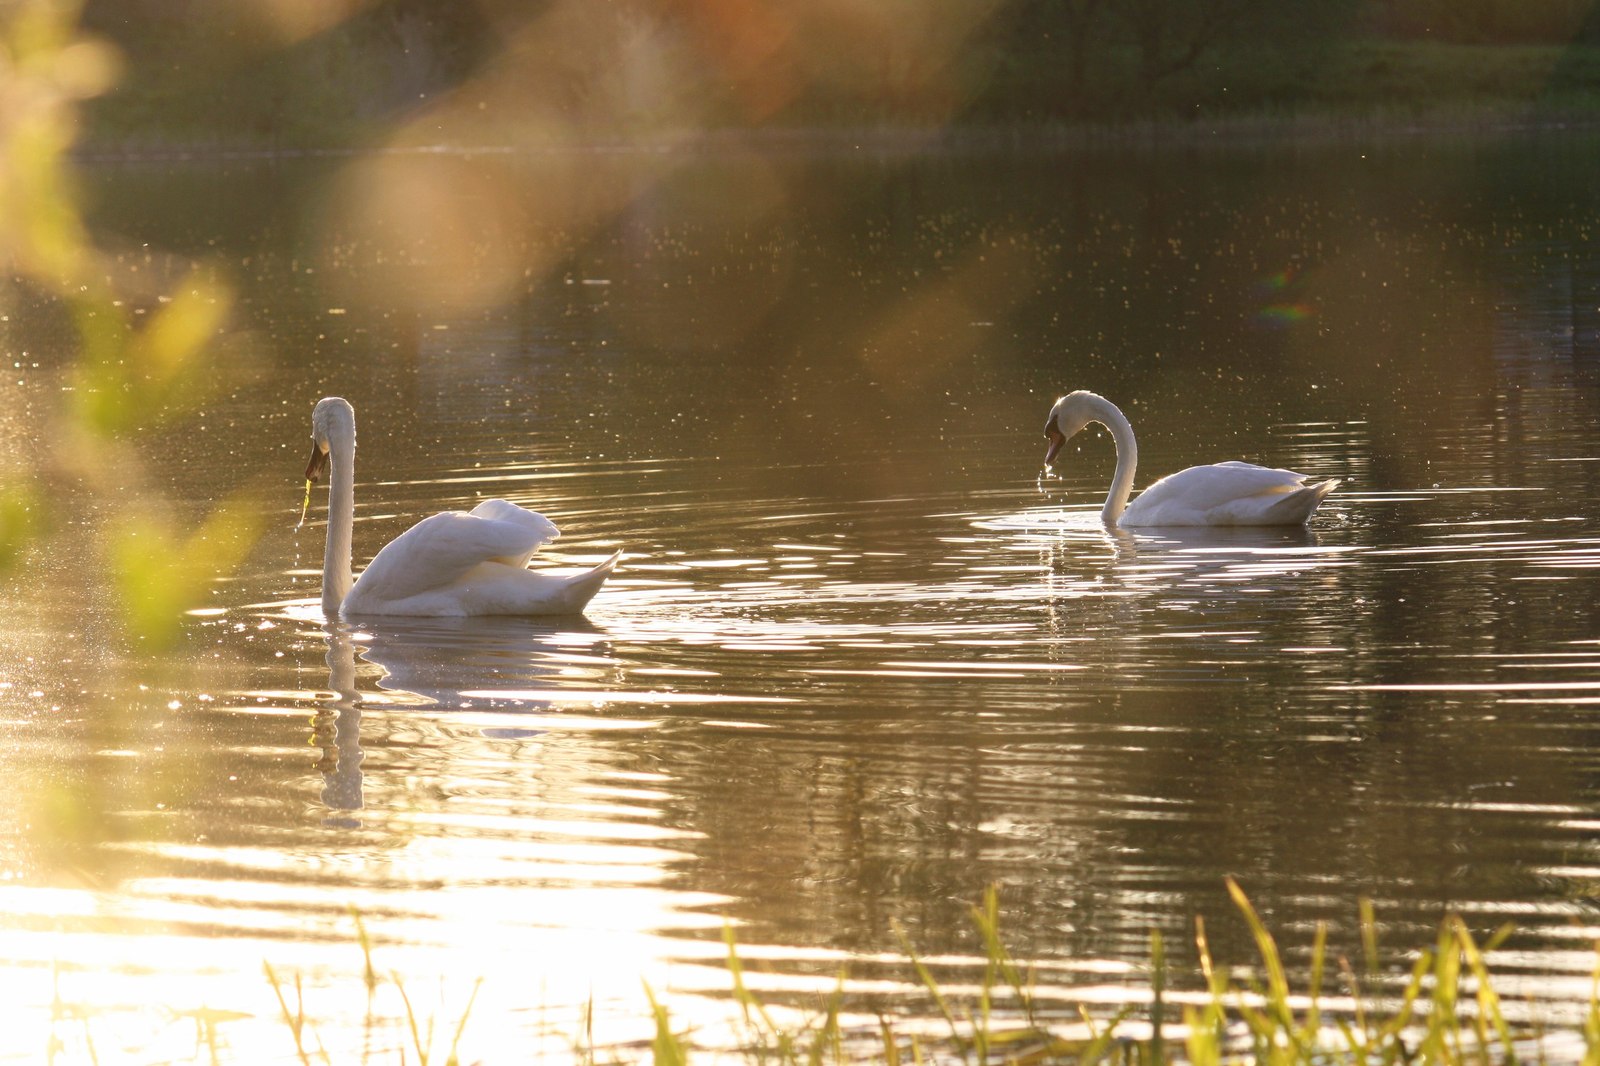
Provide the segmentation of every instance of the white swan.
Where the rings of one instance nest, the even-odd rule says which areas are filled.
[[[1094,421],[1109,428],[1116,446],[1117,466],[1102,511],[1103,522],[1112,527],[1185,526],[1289,526],[1305,524],[1321,501],[1340,483],[1335,479],[1307,485],[1305,475],[1236,461],[1187,468],[1154,482],[1129,504],[1137,459],[1137,446],[1130,422],[1114,404],[1093,392],[1076,391],[1055,401],[1044,430],[1050,442],[1045,459],[1046,467],[1053,464],[1065,441]]]
[[[546,517],[500,499],[485,500],[470,512],[448,511],[423,519],[383,547],[354,582],[351,567],[354,485],[355,420],[352,406],[341,397],[327,397],[317,403],[312,416],[313,451],[305,473],[309,484],[331,466],[329,485],[330,509],[323,566],[322,604],[325,615],[389,615],[436,616],[576,614],[581,611],[615,568],[620,551],[587,572],[559,575],[526,570],[534,551],[560,534]]]

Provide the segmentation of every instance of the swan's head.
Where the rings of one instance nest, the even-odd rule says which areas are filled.
[[[311,457],[304,474],[308,482],[316,482],[327,466],[330,452],[335,442],[348,440],[352,446],[355,438],[355,427],[353,407],[345,399],[338,397],[328,397],[319,401],[313,410],[312,421],[312,435],[313,445]]]
[[[1068,440],[1098,418],[1094,403],[1097,398],[1095,394],[1080,390],[1059,398],[1052,407],[1043,433],[1049,441],[1044,463],[1047,467],[1053,465],[1061,449]]]

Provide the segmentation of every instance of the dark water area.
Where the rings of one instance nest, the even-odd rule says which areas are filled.
[[[232,491],[256,485],[271,512],[249,561],[190,617],[179,652],[154,661],[127,651],[72,541],[94,514],[59,529],[6,594],[16,608],[0,635],[0,760],[14,784],[1,863],[0,986],[49,1032],[52,970],[110,1040],[153,1050],[183,1039],[160,1009],[236,1008],[231,1041],[286,1040],[261,963],[306,975],[308,1007],[329,1047],[358,1047],[364,997],[350,906],[360,911],[382,961],[457,1010],[473,978],[486,979],[468,1036],[489,1059],[506,1039],[562,1046],[590,1001],[603,1039],[649,1035],[642,977],[709,1041],[733,1014],[720,937],[731,922],[757,986],[778,1003],[806,1003],[848,969],[855,1011],[936,1020],[902,957],[902,933],[952,986],[982,974],[969,907],[998,884],[1009,948],[1034,966],[1049,1009],[1140,1000],[1151,928],[1163,930],[1183,988],[1195,991],[1195,917],[1222,961],[1254,958],[1224,878],[1242,885],[1303,975],[1319,920],[1334,951],[1358,958],[1357,905],[1373,900],[1385,967],[1405,970],[1448,912],[1483,934],[1511,921],[1517,931],[1491,959],[1520,1017],[1570,1021],[1589,997],[1600,873],[1600,630],[1593,573],[1600,562],[1600,376],[1599,141],[1553,138],[1178,152],[745,152],[155,161],[88,168],[90,224],[129,284],[156,293],[193,269],[234,284],[236,333],[215,355],[204,408],[151,428],[139,445],[165,499],[196,518]],[[323,620],[318,605],[325,495],[296,531],[311,405],[336,393],[358,412],[356,562],[424,515],[498,495],[544,512],[564,530],[542,565],[574,568],[623,549],[624,564],[580,619]],[[1050,401],[1080,387],[1118,402],[1140,435],[1140,486],[1189,464],[1241,458],[1344,480],[1306,530],[1106,531],[1097,514],[1115,461],[1104,433],[1074,439],[1057,478],[1038,477]],[[67,359],[60,311],[15,296],[0,332],[15,370],[0,454],[28,456]],[[64,809],[73,832],[41,834],[40,809]]]

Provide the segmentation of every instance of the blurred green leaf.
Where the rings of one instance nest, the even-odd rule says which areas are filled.
[[[112,438],[129,436],[134,429],[193,410],[202,397],[207,379],[200,366],[231,312],[231,292],[195,273],[144,317],[126,307],[104,272],[79,210],[69,154],[77,133],[78,101],[105,91],[118,75],[119,56],[111,47],[80,33],[81,0],[14,0],[0,4],[0,251],[14,270],[60,297],[72,311],[80,350],[71,372],[64,433],[51,459],[55,468],[100,471],[137,459],[107,446]],[[159,499],[124,480],[99,482],[104,492],[131,493],[109,533],[108,562],[127,630],[153,647],[169,643],[178,634],[182,612],[198,602],[209,582],[235,568],[254,543],[259,510],[246,495],[220,504],[188,537],[176,531]],[[43,495],[34,485],[0,483],[0,569],[11,566],[38,532]]]
[[[82,4],[77,0],[21,0],[7,6],[4,41],[13,59],[21,65],[42,56],[47,59],[71,42]]]
[[[230,289],[202,279],[192,278],[151,316],[143,328],[135,332],[123,311],[106,298],[84,297],[76,300],[78,328],[83,341],[83,354],[74,376],[75,412],[85,428],[102,437],[126,433],[139,424],[159,421],[193,410],[206,396],[206,380],[200,369],[205,354],[224,326],[233,304]]]
[[[42,525],[44,502],[35,485],[29,481],[18,480],[8,483],[0,483],[0,574],[8,571],[15,563]]]
[[[0,227],[20,270],[58,290],[66,291],[84,272],[86,242],[60,161],[71,142],[71,127],[52,109],[38,108],[14,114],[6,125],[0,164]]]
[[[134,336],[129,345],[129,358],[152,390],[170,390],[205,352],[225,322],[231,307],[231,296],[227,290],[197,278],[190,278],[179,292],[160,308],[143,331]]]
[[[254,493],[238,493],[215,508],[192,534],[185,538],[174,531],[169,521],[149,510],[128,512],[117,521],[110,546],[111,566],[125,629],[152,650],[169,646],[180,633],[184,612],[201,604],[205,589],[217,579],[231,574],[250,552],[261,524],[261,509]]]
[[[52,867],[84,874],[88,867],[84,860],[87,853],[106,839],[112,830],[112,823],[105,817],[106,799],[91,780],[51,778],[40,774],[22,790],[22,800],[28,821],[34,830],[28,834],[28,842],[38,858]]]
[[[72,414],[79,427],[99,436],[109,436],[124,429],[132,419],[124,355],[131,330],[122,312],[105,298],[81,296],[71,302],[82,348],[72,372]]]
[[[105,44],[78,35],[78,4],[53,0],[21,0],[0,8],[0,166],[0,236],[20,271],[65,295],[78,290],[85,282],[92,257],[67,167],[69,150],[77,131],[77,101],[104,91],[117,77],[117,53]]]

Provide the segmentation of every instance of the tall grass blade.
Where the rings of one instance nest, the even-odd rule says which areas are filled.
[[[900,1051],[898,1042],[887,1019],[880,1014],[879,1019],[880,1034],[882,1041],[884,1066],[900,1066]]]
[[[807,1060],[813,1066],[822,1066],[826,1052],[832,1054],[834,1063],[840,1064],[844,1062],[842,1041],[843,1037],[839,1019],[844,995],[845,976],[841,971],[835,988],[823,1005],[823,1022],[812,1041]]]
[[[1186,1009],[1185,1016],[1191,1028],[1187,1043],[1190,1060],[1197,1066],[1205,1062],[1220,1063],[1227,1015],[1226,997],[1228,990],[1228,979],[1215,968],[1203,918],[1197,916],[1195,922],[1197,951],[1202,974],[1207,984],[1208,1000],[1204,1011],[1196,1015]]]
[[[348,908],[356,927],[358,942],[363,954],[364,964],[363,979],[370,999],[375,992],[379,982],[379,978],[373,962],[373,946],[372,941],[359,910],[352,904]]]
[[[370,1055],[377,1023],[376,1008],[376,993],[380,979],[374,965],[372,940],[358,909],[352,904],[347,907],[355,924],[359,945],[362,951],[364,964],[363,979],[367,994],[365,1014],[363,1022],[364,1055]]]
[[[1358,1034],[1361,1042],[1370,1046],[1372,1033],[1366,1009],[1364,988],[1348,959],[1341,956],[1339,961],[1340,969],[1353,1004],[1353,1029],[1344,1023],[1339,1023],[1349,1029],[1353,1038]],[[1351,1039],[1351,1046],[1356,1047],[1356,1039]]]
[[[1459,1017],[1457,1008],[1461,955],[1448,921],[1441,928],[1433,957],[1433,989],[1426,1018],[1426,1028],[1417,1052],[1419,1056],[1443,1061],[1460,1062],[1462,1058]]]
[[[402,999],[413,1046],[417,1053],[419,1066],[427,1066],[432,1039],[431,1030],[425,1042],[419,1028],[418,1018],[402,981],[398,973],[391,973],[391,979]]]
[[[580,1018],[580,1036],[576,1050],[579,1063],[590,1064],[595,1063],[594,1024],[595,1003],[592,989],[583,1007]]]
[[[479,977],[475,982],[471,993],[453,1035],[447,1059],[447,1066],[459,1066],[459,1058],[458,1053],[459,1045],[471,1014],[477,997],[483,983],[483,978]]]
[[[1104,1028],[1097,1029],[1085,1009],[1080,1008],[1080,1012],[1091,1033],[1091,1039],[1079,1054],[1078,1059],[1079,1066],[1092,1066],[1107,1055],[1123,1022],[1137,1010],[1137,1004],[1128,1004],[1119,1010]]]
[[[960,1053],[963,1062],[970,1062],[967,1050],[968,1041],[964,1040],[955,1016],[933,976],[917,954],[903,930],[896,926],[896,932],[919,980],[929,992],[937,1008],[950,1030],[952,1041]]]
[[[1227,888],[1235,904],[1244,916],[1256,943],[1268,976],[1269,987],[1268,1002],[1277,1007],[1287,1003],[1289,993],[1287,979],[1275,941],[1262,922],[1254,908],[1236,881],[1231,877],[1226,879]]]
[[[1366,971],[1370,975],[1378,973],[1379,969],[1378,938],[1377,923],[1373,901],[1367,897],[1359,900],[1359,923]]]
[[[1492,985],[1484,954],[1505,940],[1511,930],[1504,926],[1480,949],[1476,944],[1465,924],[1460,918],[1454,918],[1455,934],[1468,967],[1474,978],[1477,1006],[1475,1017],[1481,1052],[1487,1053],[1490,1041],[1487,1029],[1491,1025],[1500,1044],[1503,1061],[1511,1066],[1517,1066],[1518,1059],[1510,1027],[1504,1015],[1500,998]]]
[[[274,991],[284,1019],[290,1030],[294,1040],[297,1055],[303,1066],[310,1066],[311,1060],[303,1039],[305,1022],[303,997],[301,993],[299,976],[296,975],[296,989],[297,1003],[295,1011],[291,1012],[282,984],[270,963],[264,963],[265,973]]]
[[[1192,1007],[1185,1007],[1183,1014],[1185,1025],[1188,1031],[1185,1043],[1185,1052],[1190,1066],[1220,1066],[1222,1054],[1220,1033],[1209,1017],[1211,1011],[1209,1007],[1203,1011]]]
[[[656,1029],[652,1044],[653,1060],[654,1066],[687,1066],[688,1058],[687,1048],[679,1037],[672,1033],[667,1009],[658,1001],[650,987],[646,983],[645,991],[655,1022]]]
[[[1315,928],[1309,985],[1309,1005],[1302,1033],[1302,1042],[1314,1046],[1320,1026],[1320,1001],[1324,980],[1328,929],[1325,922],[1318,921]]]
[[[778,1035],[778,1029],[764,1005],[749,989],[745,981],[743,964],[737,953],[736,937],[732,925],[725,922],[723,929],[723,938],[728,950],[728,966],[733,986],[732,990],[735,1001],[740,1006],[746,1026],[755,1031],[755,1036],[762,1047],[767,1046],[768,1039]]]
[[[1030,979],[1026,978],[1005,946],[1000,933],[998,886],[991,885],[986,888],[982,906],[973,908],[973,916],[984,942],[987,961],[986,984],[992,984],[991,974],[997,973],[1015,997],[1029,1028],[1036,1031],[1043,1029],[1037,1018],[1036,1006]]]
[[[1402,1000],[1393,1017],[1379,1032],[1376,1042],[1377,1046],[1387,1048],[1403,1046],[1401,1034],[1406,1027],[1414,1021],[1417,1015],[1417,1007],[1427,975],[1433,970],[1433,954],[1425,950],[1414,964],[1410,978],[1402,993]],[[1411,1055],[1404,1056],[1409,1060]]]
[[[1203,916],[1196,915],[1195,919],[1197,952],[1202,974],[1209,988],[1213,985],[1216,977],[1214,965],[1205,928],[1205,924]]]
[[[1284,1042],[1307,1062],[1315,1057],[1315,1030],[1296,1027],[1287,976],[1279,950],[1274,939],[1235,880],[1228,878],[1226,883],[1231,896],[1245,918],[1267,973],[1268,984],[1263,994],[1266,1009],[1252,1024],[1262,1061],[1275,1062],[1284,1058]],[[1249,1016],[1241,1004],[1241,1012]]]

